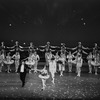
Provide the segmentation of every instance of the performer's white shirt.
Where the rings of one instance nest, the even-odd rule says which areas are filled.
[[[20,72],[24,72],[24,65],[22,63],[21,67]]]

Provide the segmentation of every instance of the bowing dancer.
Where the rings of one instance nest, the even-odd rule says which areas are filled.
[[[51,74],[52,79],[52,83],[55,84],[54,79],[55,79],[56,67],[56,61],[54,57],[53,56],[49,62],[49,71]]]
[[[42,70],[39,70],[42,73],[39,75],[39,77],[42,80],[42,85],[43,87],[42,87],[42,90],[45,90],[46,87],[46,80],[49,79],[50,75],[48,75],[48,72],[45,65],[44,68]],[[37,70],[38,71],[38,70]]]
[[[5,60],[4,63],[7,64],[7,71],[9,74],[11,70],[10,65],[14,63],[14,60],[11,60],[10,51],[9,54],[8,52]]]
[[[92,67],[91,62],[93,58],[92,52],[91,51],[87,57],[89,69],[89,73],[92,73]]]
[[[20,74],[20,79],[22,83],[22,87],[26,86],[25,85],[25,80],[27,72],[27,69],[31,69],[24,63],[26,62],[22,61],[20,67],[19,65],[18,71]]]
[[[69,73],[70,72],[72,72],[72,60],[74,56],[73,53],[72,55],[70,50],[67,56],[68,62]]]
[[[81,69],[83,62],[82,55],[78,53],[76,59],[76,66],[77,76],[79,76],[80,78],[81,73]]]
[[[15,59],[15,72],[18,72],[18,68],[20,63],[20,54],[21,53],[17,52],[11,57]]]

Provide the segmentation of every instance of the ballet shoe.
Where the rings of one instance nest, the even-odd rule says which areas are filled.
[[[80,75],[76,75],[79,77],[80,77]]]

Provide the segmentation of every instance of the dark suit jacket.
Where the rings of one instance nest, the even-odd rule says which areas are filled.
[[[30,68],[25,64],[24,65],[24,73],[27,73],[29,69],[32,69]],[[20,64],[18,70],[19,74],[20,73],[21,65],[23,64]]]

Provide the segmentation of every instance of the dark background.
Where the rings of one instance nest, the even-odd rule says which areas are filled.
[[[98,0],[0,0],[0,41],[5,41],[5,44],[8,45],[11,43],[11,40],[15,40],[13,42],[17,40],[22,44],[24,42],[28,43],[27,44],[32,41],[34,44],[35,45],[45,45],[47,41],[51,41],[51,45],[60,45],[61,42],[65,42],[67,47],[68,46],[70,47],[74,47],[76,46],[78,41],[81,41],[84,46],[94,46],[94,42],[97,42],[99,46],[100,44],[100,39],[99,35],[100,31],[100,1]]]

